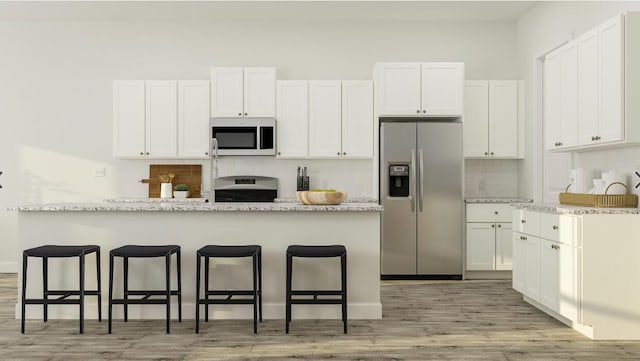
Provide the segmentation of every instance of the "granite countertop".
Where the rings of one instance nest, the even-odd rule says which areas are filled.
[[[203,201],[197,202],[183,202],[173,201],[171,202],[114,202],[92,203],[66,203],[25,205],[7,208],[9,210],[27,212],[269,212],[273,211],[288,212],[382,212],[383,207],[375,203],[345,203],[338,205],[305,205],[298,203],[207,203]]]
[[[593,207],[589,207],[577,206],[554,203],[515,203],[511,205],[518,209],[523,209],[541,212],[559,214],[572,214],[577,215],[600,214],[640,214],[640,208],[615,208]]]
[[[532,199],[521,198],[501,197],[484,197],[480,198],[465,198],[465,203],[522,203],[533,202]]]

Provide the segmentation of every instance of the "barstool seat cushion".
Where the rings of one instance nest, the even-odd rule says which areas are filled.
[[[95,252],[99,250],[99,246],[95,245],[64,246],[60,245],[45,245],[25,250],[24,252],[27,256],[36,257],[72,257],[90,253]]]
[[[130,245],[126,245],[112,250],[111,254],[115,256],[126,257],[157,257],[166,256],[173,253],[180,251],[180,246],[175,245],[157,246],[148,246]]]
[[[261,247],[257,245],[235,246],[213,245],[205,246],[198,250],[198,254],[202,256],[213,257],[246,257],[254,255],[255,253],[259,251]]]
[[[336,257],[343,256],[346,252],[346,248],[341,245],[317,246],[312,246],[292,245],[287,248],[287,254],[298,257]]]

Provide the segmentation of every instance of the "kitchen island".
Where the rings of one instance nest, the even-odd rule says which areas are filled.
[[[106,315],[108,296],[109,251],[125,244],[150,245],[176,244],[181,246],[183,318],[195,317],[195,292],[196,250],[207,244],[234,245],[256,244],[262,246],[263,288],[263,310],[265,319],[283,319],[285,311],[285,250],[290,244],[319,245],[343,244],[348,250],[348,307],[350,319],[380,319],[382,315],[380,299],[380,215],[383,208],[375,203],[344,203],[340,205],[311,206],[294,203],[247,203],[163,202],[111,202],[96,203],[27,205],[10,208],[19,212],[19,250],[47,244],[71,245],[94,244],[101,246],[101,265],[103,311]],[[339,259],[295,259],[293,286],[299,288],[340,289]],[[251,288],[251,259],[222,259],[211,262],[212,280],[216,287]],[[130,260],[130,288],[163,288],[165,280],[163,259]],[[77,288],[77,259],[50,259],[49,264],[49,285],[51,289]],[[322,318],[341,319],[340,308],[333,305],[295,305],[292,318]],[[245,305],[211,305],[212,318],[252,318],[252,308]],[[40,262],[36,259],[29,263],[27,297],[41,297],[42,281]],[[151,305],[129,305],[129,318],[161,319],[165,317],[164,307]],[[73,305],[57,305],[49,309],[49,318],[78,318],[78,307]],[[95,257],[89,256],[86,262],[86,289],[95,287]],[[122,264],[116,259],[114,278],[114,297],[122,296]],[[96,297],[86,297],[85,318],[97,318]],[[42,307],[27,307],[27,318],[42,318]],[[16,306],[16,318],[20,317],[21,274],[19,274],[18,302]],[[121,319],[123,315],[121,306],[114,306],[114,319]],[[172,315],[177,315],[177,302],[172,302]],[[18,264],[23,263],[19,253]]]

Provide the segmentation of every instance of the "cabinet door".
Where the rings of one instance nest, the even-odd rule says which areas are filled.
[[[557,149],[562,147],[562,125],[561,76],[561,49],[556,49],[545,56],[543,67],[543,119],[545,134],[545,149],[550,150]]]
[[[113,119],[114,123],[113,146],[113,151],[114,157],[141,157],[145,155],[145,81],[113,81]]]
[[[147,81],[146,88],[146,151],[149,157],[156,158],[177,158],[177,81]]]
[[[525,243],[525,295],[537,301],[540,301],[540,264],[541,260],[540,251],[540,243],[541,239],[533,236],[526,235],[523,236]]]
[[[600,142],[604,142],[622,140],[624,136],[623,132],[624,116],[623,96],[624,78],[623,49],[624,51],[624,35],[623,15],[619,15],[602,24],[598,27],[599,47],[599,90],[598,134]]]
[[[221,68],[211,68],[211,117],[238,117],[243,116],[243,68],[237,67],[225,67]]]
[[[526,237],[520,233],[516,232],[512,232],[513,246],[513,271],[511,274],[512,286],[514,290],[524,294],[526,290],[525,284],[526,280],[527,262],[527,256]]]
[[[495,237],[496,241],[495,270],[512,270],[513,260],[513,254],[512,227],[511,223],[496,223],[496,235]]]
[[[484,157],[488,156],[489,142],[489,98],[488,81],[465,81],[464,105],[463,148],[465,157]]]
[[[540,302],[547,307],[556,312],[558,311],[559,269],[559,248],[556,242],[552,242],[547,240],[541,240],[540,247]]]
[[[411,115],[415,116],[420,114],[420,63],[387,63],[380,65],[378,73],[380,84],[378,91],[379,98],[378,111],[379,115]]]
[[[309,157],[332,158],[340,157],[341,153],[341,81],[311,81],[309,85]]]
[[[464,63],[423,63],[421,69],[421,77],[422,81],[421,94],[421,105],[422,115],[438,117],[462,116],[463,112],[464,70]]]
[[[467,223],[466,228],[466,270],[494,270],[495,264],[495,229],[496,225],[493,223]]]
[[[595,28],[579,37],[578,40],[578,123],[579,145],[591,145],[596,141],[594,136],[598,135],[598,29]]]
[[[283,158],[306,158],[308,155],[308,81],[277,81],[277,139],[276,143],[277,149],[277,156]]]
[[[210,96],[209,91],[210,85],[209,81],[178,81],[178,158],[207,158],[209,155],[209,105]]]
[[[373,155],[373,133],[374,127],[373,104],[373,83],[370,81],[342,81],[342,156],[349,158],[371,158]]]
[[[275,117],[275,81],[276,75],[275,68],[271,67],[257,67],[255,68],[244,68],[244,111],[243,116],[248,117]]]
[[[573,40],[562,47],[561,72],[561,77],[562,81],[561,88],[561,131],[562,137],[561,141],[563,147],[570,147],[578,145],[578,99],[577,95],[578,91],[577,54],[577,41]]]
[[[489,81],[489,155],[495,157],[514,158],[518,157],[518,81]]]

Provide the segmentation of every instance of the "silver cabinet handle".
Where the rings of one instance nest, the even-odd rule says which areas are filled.
[[[554,230],[558,230],[558,226],[557,225],[553,225],[552,228]]]
[[[495,228],[495,224],[492,224],[491,227],[494,228]]]
[[[524,220],[523,218],[521,221],[522,224],[525,224],[526,222],[525,218]]]
[[[424,164],[423,150],[421,148],[419,151],[419,168],[418,172],[419,180],[419,194],[418,198],[419,206],[419,211],[422,212],[423,210],[424,184],[424,173],[425,171],[423,166]]]
[[[497,227],[500,228],[501,228],[501,225],[499,223]]]

